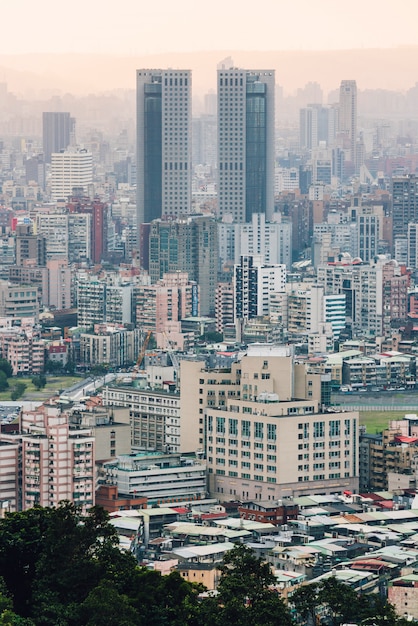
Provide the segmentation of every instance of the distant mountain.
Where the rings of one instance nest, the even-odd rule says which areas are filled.
[[[336,88],[342,79],[356,79],[360,89],[375,88],[405,90],[413,86],[418,80],[418,46],[397,48],[324,51],[231,51],[180,53],[137,56],[123,56],[72,54],[0,55],[0,82],[7,82],[9,91],[23,96],[42,97],[65,93],[84,94],[102,92],[117,88],[132,89],[135,85],[135,70],[140,67],[182,67],[193,70],[194,94],[199,95],[216,86],[216,66],[223,59],[231,55],[236,66],[251,68],[272,68],[276,70],[276,82],[284,87],[288,94],[309,81],[318,81],[326,92]]]

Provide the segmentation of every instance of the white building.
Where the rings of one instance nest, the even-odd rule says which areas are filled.
[[[265,264],[284,264],[290,270],[292,259],[292,222],[281,220],[281,215],[276,212],[273,216],[273,221],[267,223],[265,213],[253,213],[250,223],[240,224],[224,221],[218,224],[219,253],[220,260],[223,265],[229,262],[239,263],[241,255],[262,255]]]
[[[73,188],[82,189],[84,194],[88,193],[89,187],[93,182],[93,172],[92,153],[84,149],[68,149],[69,150],[51,154],[51,177],[50,181],[51,195],[51,199],[55,201],[60,199],[64,199],[73,194]]]
[[[274,292],[281,292],[285,291],[286,281],[286,266],[279,264],[268,265],[263,263],[262,257],[257,255],[250,255],[246,256],[241,256],[240,263],[234,266],[234,321],[239,320],[247,321],[256,317],[269,315],[270,294]]]
[[[188,459],[179,455],[166,455],[159,453],[142,452],[135,455],[120,455],[115,462],[108,462],[103,465],[103,472],[108,483],[117,484],[119,494],[148,497],[148,504],[158,504],[170,502],[180,502],[197,500],[206,498],[206,463],[192,459]]]
[[[69,241],[68,222],[68,214],[58,213],[38,213],[36,216],[36,234],[45,237],[46,243],[47,259],[68,259],[68,245]]]

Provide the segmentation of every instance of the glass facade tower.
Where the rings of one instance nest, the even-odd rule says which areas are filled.
[[[231,215],[237,223],[249,222],[253,213],[264,213],[269,221],[274,213],[274,101],[275,79],[273,70],[246,70],[233,68],[218,70],[218,196],[220,216]]]
[[[186,214],[190,211],[191,199],[191,72],[187,70],[177,70],[146,69],[137,71],[137,203],[138,233],[140,225],[162,217],[171,218]]]

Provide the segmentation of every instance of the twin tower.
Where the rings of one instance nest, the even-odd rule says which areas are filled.
[[[218,102],[218,216],[230,215],[236,223],[250,222],[252,213],[265,213],[268,220],[274,212],[274,141],[275,131],[274,108],[275,76],[274,70],[262,70],[218,69],[217,88]],[[191,130],[192,126],[192,78],[190,70],[137,69],[137,201],[138,225],[160,218],[174,218],[189,213],[191,208],[192,148]]]

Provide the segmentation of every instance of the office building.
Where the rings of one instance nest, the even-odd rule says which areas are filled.
[[[237,223],[250,222],[253,213],[266,213],[267,220],[271,220],[274,210],[274,139],[275,135],[274,108],[275,74],[273,70],[248,70],[231,68],[218,70],[218,207],[220,216],[231,215]]]
[[[52,201],[65,200],[73,194],[75,189],[86,195],[90,192],[93,182],[93,172],[92,153],[84,149],[76,149],[72,148],[61,152],[51,154],[51,174],[50,185],[51,197]]]
[[[57,153],[67,149],[71,143],[75,128],[75,120],[71,117],[69,112],[43,112],[43,147],[45,163],[51,163],[51,157],[53,153]]]
[[[339,133],[343,141],[344,148],[346,148],[349,155],[349,159],[356,167],[356,153],[357,131],[357,86],[355,80],[343,80],[340,85],[339,106]]]
[[[131,428],[132,446],[146,450],[154,450],[159,452],[180,453],[180,396],[178,392],[165,389],[156,390],[152,389],[142,389],[128,385],[115,386],[111,385],[105,387],[103,394],[103,401],[105,406],[117,406],[129,409]]]
[[[289,347],[266,344],[252,344],[247,353],[227,368],[211,369],[202,361],[181,361],[181,450],[196,449],[196,442],[203,441],[207,460],[210,495],[226,500],[276,500],[285,496],[306,495],[316,493],[341,493],[346,490],[355,491],[358,487],[358,412],[326,412],[323,408],[328,383],[324,375],[310,373],[303,364],[296,363]]]
[[[213,216],[194,215],[170,221],[154,220],[150,226],[148,240],[144,247],[149,249],[149,272],[152,283],[157,283],[166,273],[181,272],[187,272],[190,281],[196,282],[200,290],[200,315],[215,315],[215,296],[217,277],[218,261],[217,225]]]
[[[307,107],[300,110],[300,148],[303,150],[311,150],[317,148],[320,142],[324,142],[329,146],[333,144],[335,136],[336,110],[332,107],[327,107],[320,104],[309,104]]]
[[[12,284],[4,280],[0,280],[0,317],[7,317],[15,319],[28,318],[32,318],[37,322],[39,318],[39,297],[37,285],[20,285]]]
[[[414,174],[409,174],[411,175],[395,177],[392,180],[392,206],[393,234],[395,241],[397,237],[407,236],[408,232],[408,224],[418,222],[418,176]]]
[[[191,205],[191,72],[187,70],[137,69],[137,199],[138,233],[139,225],[163,217],[176,217],[189,212]]]

